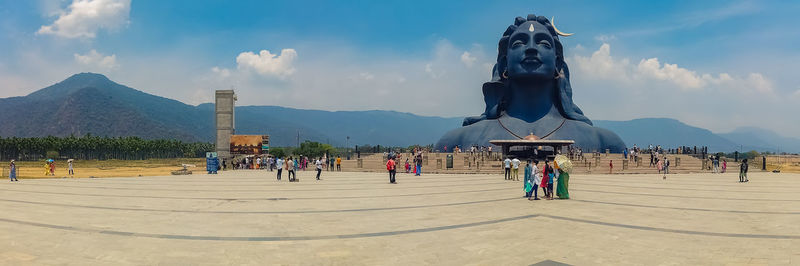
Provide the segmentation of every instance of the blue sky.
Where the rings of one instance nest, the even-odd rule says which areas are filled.
[[[558,29],[576,34],[563,40],[572,75],[575,102],[593,119],[624,120],[645,117],[670,117],[717,132],[726,132],[740,126],[757,126],[774,130],[784,135],[800,137],[800,126],[794,114],[800,112],[800,78],[795,73],[800,66],[800,31],[796,30],[800,2],[780,1],[316,1],[194,1],[76,0],[0,1],[0,97],[22,96],[79,72],[97,72],[136,89],[193,104],[211,101],[214,89],[236,88],[240,105],[273,105],[330,110],[395,110],[425,115],[454,116],[476,115],[482,111],[481,84],[489,79],[499,36],[515,17],[532,13],[556,18]]]

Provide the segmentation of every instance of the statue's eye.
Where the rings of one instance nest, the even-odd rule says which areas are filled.
[[[547,48],[551,48],[551,46],[550,42],[549,42],[546,40],[543,40],[539,41],[539,44],[545,46]]]
[[[525,45],[524,44],[521,40],[517,40],[512,43],[512,47],[516,47],[521,45]]]

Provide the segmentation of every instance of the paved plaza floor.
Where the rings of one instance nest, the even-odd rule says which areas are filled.
[[[532,264],[617,265],[800,265],[800,174],[750,173],[750,183],[738,183],[737,173],[673,175],[664,180],[658,175],[572,175],[570,182],[571,200],[533,201],[523,200],[522,182],[504,181],[502,175],[427,175],[420,177],[398,173],[398,184],[389,184],[386,173],[323,172],[323,181],[314,180],[312,171],[301,172],[299,184],[276,180],[273,172],[244,170],[214,175],[81,179],[42,179],[0,183],[0,265],[271,265],[275,264],[340,265],[528,265]]]

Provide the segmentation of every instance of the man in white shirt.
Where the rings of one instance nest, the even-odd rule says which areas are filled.
[[[277,180],[280,181],[281,179],[281,175],[283,168],[284,160],[280,158],[277,158],[276,162],[277,168]]]
[[[533,162],[532,171],[532,178],[533,182],[532,186],[533,194],[534,196],[532,200],[539,200],[538,195],[538,187],[542,180],[541,179],[541,173],[538,168],[538,160],[534,160]]]
[[[518,175],[519,171],[519,167],[521,162],[519,159],[515,158],[511,161],[512,163],[512,168],[513,166],[512,172],[513,180],[515,181],[519,181]]]
[[[323,162],[322,164],[321,158],[320,158],[315,161],[315,163],[317,172],[316,179],[319,180],[320,180],[320,176],[323,166]]]
[[[505,180],[510,180],[511,178],[511,159],[507,157],[503,162],[504,164],[504,174]]]

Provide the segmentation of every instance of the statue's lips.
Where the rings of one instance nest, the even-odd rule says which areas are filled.
[[[541,65],[541,61],[537,58],[526,58],[519,62],[523,65],[531,67],[532,66],[536,66]]]

